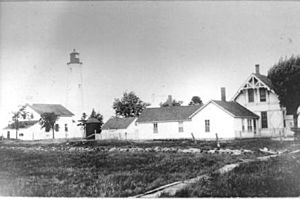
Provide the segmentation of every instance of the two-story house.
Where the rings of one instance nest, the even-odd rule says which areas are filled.
[[[240,104],[253,112],[259,116],[257,127],[257,136],[265,137],[274,136],[287,135],[292,133],[289,129],[293,126],[292,115],[286,115],[286,111],[285,108],[280,106],[279,100],[274,90],[271,82],[267,76],[260,74],[260,69],[258,63],[255,67],[255,73],[252,73],[241,86],[233,97],[232,100]]]

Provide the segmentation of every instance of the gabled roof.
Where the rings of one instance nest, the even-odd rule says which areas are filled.
[[[241,86],[235,94],[232,99],[233,100],[235,100],[243,89],[244,89],[244,87],[252,77],[254,77],[264,84],[268,89],[269,90],[274,93],[275,93],[273,88],[274,88],[272,84],[270,79],[266,76],[261,74],[256,73],[252,73]]]
[[[255,76],[260,80],[268,87],[272,90],[273,90],[273,86],[270,79],[266,76],[261,74],[253,73],[254,77]]]
[[[147,108],[143,110],[137,121],[141,123],[146,122],[156,122],[175,121],[183,121],[188,120],[190,119],[192,114],[202,107],[200,106],[202,105],[195,105],[191,106],[175,106],[167,107],[151,108]]]
[[[18,121],[18,127],[19,129],[28,128],[34,125],[40,121],[37,120],[31,120],[27,121]],[[15,123],[12,123],[10,124],[6,127],[3,129],[16,129],[16,127]]]
[[[114,129],[125,129],[136,119],[135,117],[123,118],[122,118],[115,117],[111,118],[104,124],[102,128],[103,130]]]
[[[254,113],[238,103],[233,101],[222,101],[212,100],[212,101],[208,103],[213,103],[215,104],[221,108],[226,111],[234,117],[239,118],[259,118],[259,116]]]
[[[75,115],[63,106],[59,104],[33,104],[31,105],[27,105],[30,107],[37,112],[37,113],[42,114],[46,112],[54,112],[56,115],[64,117],[65,116],[73,116]]]

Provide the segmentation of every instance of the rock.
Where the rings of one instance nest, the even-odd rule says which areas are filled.
[[[119,151],[122,152],[126,152],[130,150],[126,148],[125,148],[120,148]],[[132,150],[132,149],[131,148],[131,150]]]
[[[147,152],[153,152],[155,150],[151,148],[145,148],[144,150]]]
[[[196,148],[191,148],[187,149],[179,149],[178,152],[185,153],[199,153],[202,151],[200,149]]]
[[[177,152],[179,150],[177,148],[173,147],[171,147],[170,150],[172,152]]]
[[[233,150],[232,156],[233,155],[241,155],[243,153],[239,150]]]
[[[162,149],[161,148],[157,146],[157,147],[154,148],[155,153],[156,152],[158,152]]]
[[[253,151],[245,149],[242,151],[245,153],[253,153]]]
[[[264,153],[271,154],[278,154],[278,152],[273,151],[267,149],[269,148],[264,147],[263,149],[260,149],[258,150]]]
[[[165,147],[161,149],[161,152],[169,152],[170,150],[171,149]]]
[[[206,152],[211,153],[215,153],[215,150],[209,150]]]
[[[111,148],[107,151],[111,152],[114,152],[118,150],[116,147],[112,147],[114,148]]]

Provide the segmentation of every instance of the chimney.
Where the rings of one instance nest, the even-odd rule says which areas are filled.
[[[221,87],[221,100],[225,102],[226,100],[226,91],[225,87]]]
[[[256,74],[260,74],[260,68],[259,64],[256,64],[255,67],[255,72]]]
[[[168,106],[172,106],[172,95],[168,95],[167,103],[170,105]]]

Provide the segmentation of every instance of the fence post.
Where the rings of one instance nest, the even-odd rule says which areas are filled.
[[[282,132],[279,128],[280,141],[282,144]]]
[[[196,145],[197,143],[197,141],[194,136],[193,133],[191,133],[192,137],[193,140]]]
[[[218,135],[218,133],[216,133],[216,139],[217,149],[219,150],[220,149],[220,145]]]

